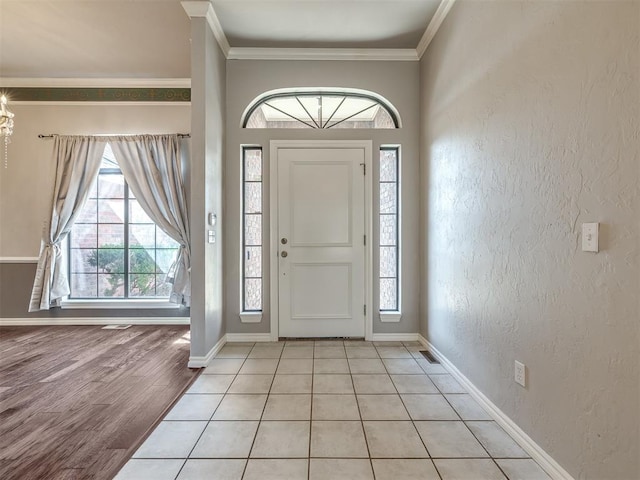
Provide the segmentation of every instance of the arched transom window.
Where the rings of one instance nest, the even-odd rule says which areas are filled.
[[[242,119],[242,128],[310,128],[317,129],[344,128],[351,129],[358,128],[391,129],[400,128],[400,118],[395,107],[380,95],[363,90],[339,88],[328,89],[324,88],[313,88],[311,89],[287,89],[270,91],[258,96],[245,110]]]

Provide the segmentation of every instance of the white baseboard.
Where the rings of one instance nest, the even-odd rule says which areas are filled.
[[[127,324],[132,325],[190,325],[190,317],[42,317],[38,318],[34,317],[27,318],[0,318],[0,326],[70,326],[113,325]]]
[[[208,366],[211,361],[220,350],[227,342],[226,335],[223,335],[220,339],[211,349],[205,356],[190,356],[188,364],[188,368],[204,368]]]
[[[418,341],[419,333],[373,333],[372,337],[372,341],[400,341],[405,342]]]
[[[512,420],[492,402],[436,348],[427,340],[423,336],[418,334],[418,339],[440,362],[445,369],[461,384],[465,387],[470,394],[487,412],[531,457],[535,461],[543,468],[552,479],[557,480],[574,480],[572,476],[565,470],[547,453],[535,442]]]
[[[251,334],[241,333],[227,333],[226,338],[227,342],[231,343],[238,342],[270,342],[272,341],[270,333]]]

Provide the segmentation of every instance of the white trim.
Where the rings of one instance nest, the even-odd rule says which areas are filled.
[[[503,412],[490,400],[436,348],[427,340],[422,335],[418,335],[420,341],[440,362],[445,369],[460,383],[465,387],[470,394],[489,414],[546,472],[553,480],[574,480],[572,476],[565,470],[547,453],[524,432],[520,427]]]
[[[28,105],[63,106],[130,106],[134,107],[147,106],[190,106],[191,102],[174,101],[168,102],[148,101],[150,102],[138,101],[113,101],[115,102],[109,101],[12,101],[10,105]]]
[[[226,333],[226,339],[228,343],[243,342],[271,342],[273,341],[270,333],[259,333],[255,334],[249,333]]]
[[[241,312],[239,315],[241,323],[260,323],[262,320],[262,312]]]
[[[137,299],[117,300],[97,299],[93,300],[89,299],[68,299],[61,302],[62,309],[135,309],[142,308],[165,309],[176,309],[182,306],[168,301],[168,299],[163,300],[155,299]]]
[[[430,21],[421,39],[416,48],[416,52],[419,60],[423,55],[439,29],[450,10],[455,2],[455,0],[442,0],[439,6]]]
[[[24,318],[0,318],[0,326],[56,326],[54,325],[69,326],[112,325],[128,324],[133,325],[190,325],[190,317],[26,317]]]
[[[394,341],[409,342],[418,341],[419,334],[415,333],[373,333],[372,337],[372,341]]]
[[[384,311],[383,312],[379,312],[379,318],[381,322],[386,323],[395,323],[400,322],[402,315],[400,312],[396,312]]]
[[[226,335],[223,335],[215,345],[211,349],[205,356],[190,356],[188,363],[188,368],[204,368],[208,366],[211,361],[215,356],[227,342]]]
[[[415,49],[378,49],[356,48],[274,48],[252,47],[231,47],[228,52],[228,59],[233,60],[299,60],[356,61],[360,60],[367,61],[418,61],[419,58]]]
[[[277,341],[279,337],[279,299],[278,282],[279,278],[278,269],[279,265],[278,258],[278,172],[277,151],[281,148],[363,148],[365,156],[365,171],[370,172],[365,178],[365,231],[368,239],[372,239],[373,210],[372,205],[372,157],[373,145],[371,140],[271,140],[269,161],[270,167],[269,187],[270,193],[270,249],[269,253],[270,261],[270,329],[271,341]],[[373,242],[369,241],[365,247],[365,305],[370,307],[366,309],[365,320],[365,340],[371,340],[373,324],[373,279]]]
[[[223,29],[212,5],[209,1],[182,1],[181,3],[188,16],[191,18],[198,17],[205,17],[226,59],[229,58],[230,46]]]
[[[36,263],[39,261],[39,257],[0,257],[0,264],[3,263]]]
[[[10,77],[0,77],[0,87],[32,87],[51,88],[60,87],[83,88],[97,88],[101,87],[110,88],[191,88],[191,78],[32,78]]]

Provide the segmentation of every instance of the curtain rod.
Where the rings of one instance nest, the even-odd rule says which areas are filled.
[[[59,136],[59,134],[38,134],[38,138],[43,139],[53,138],[57,136]],[[91,136],[100,137],[121,136],[133,136],[136,134],[128,135],[110,135],[106,134],[108,135],[93,135]],[[183,138],[190,138],[190,134],[178,133],[177,136]]]

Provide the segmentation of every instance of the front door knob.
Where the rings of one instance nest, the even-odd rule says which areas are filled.
[[[285,251],[282,251],[281,253],[281,257],[286,258],[288,255],[289,254]]]
[[[287,238],[283,238],[282,237],[281,242],[284,246],[285,243],[286,245],[288,241]]]

